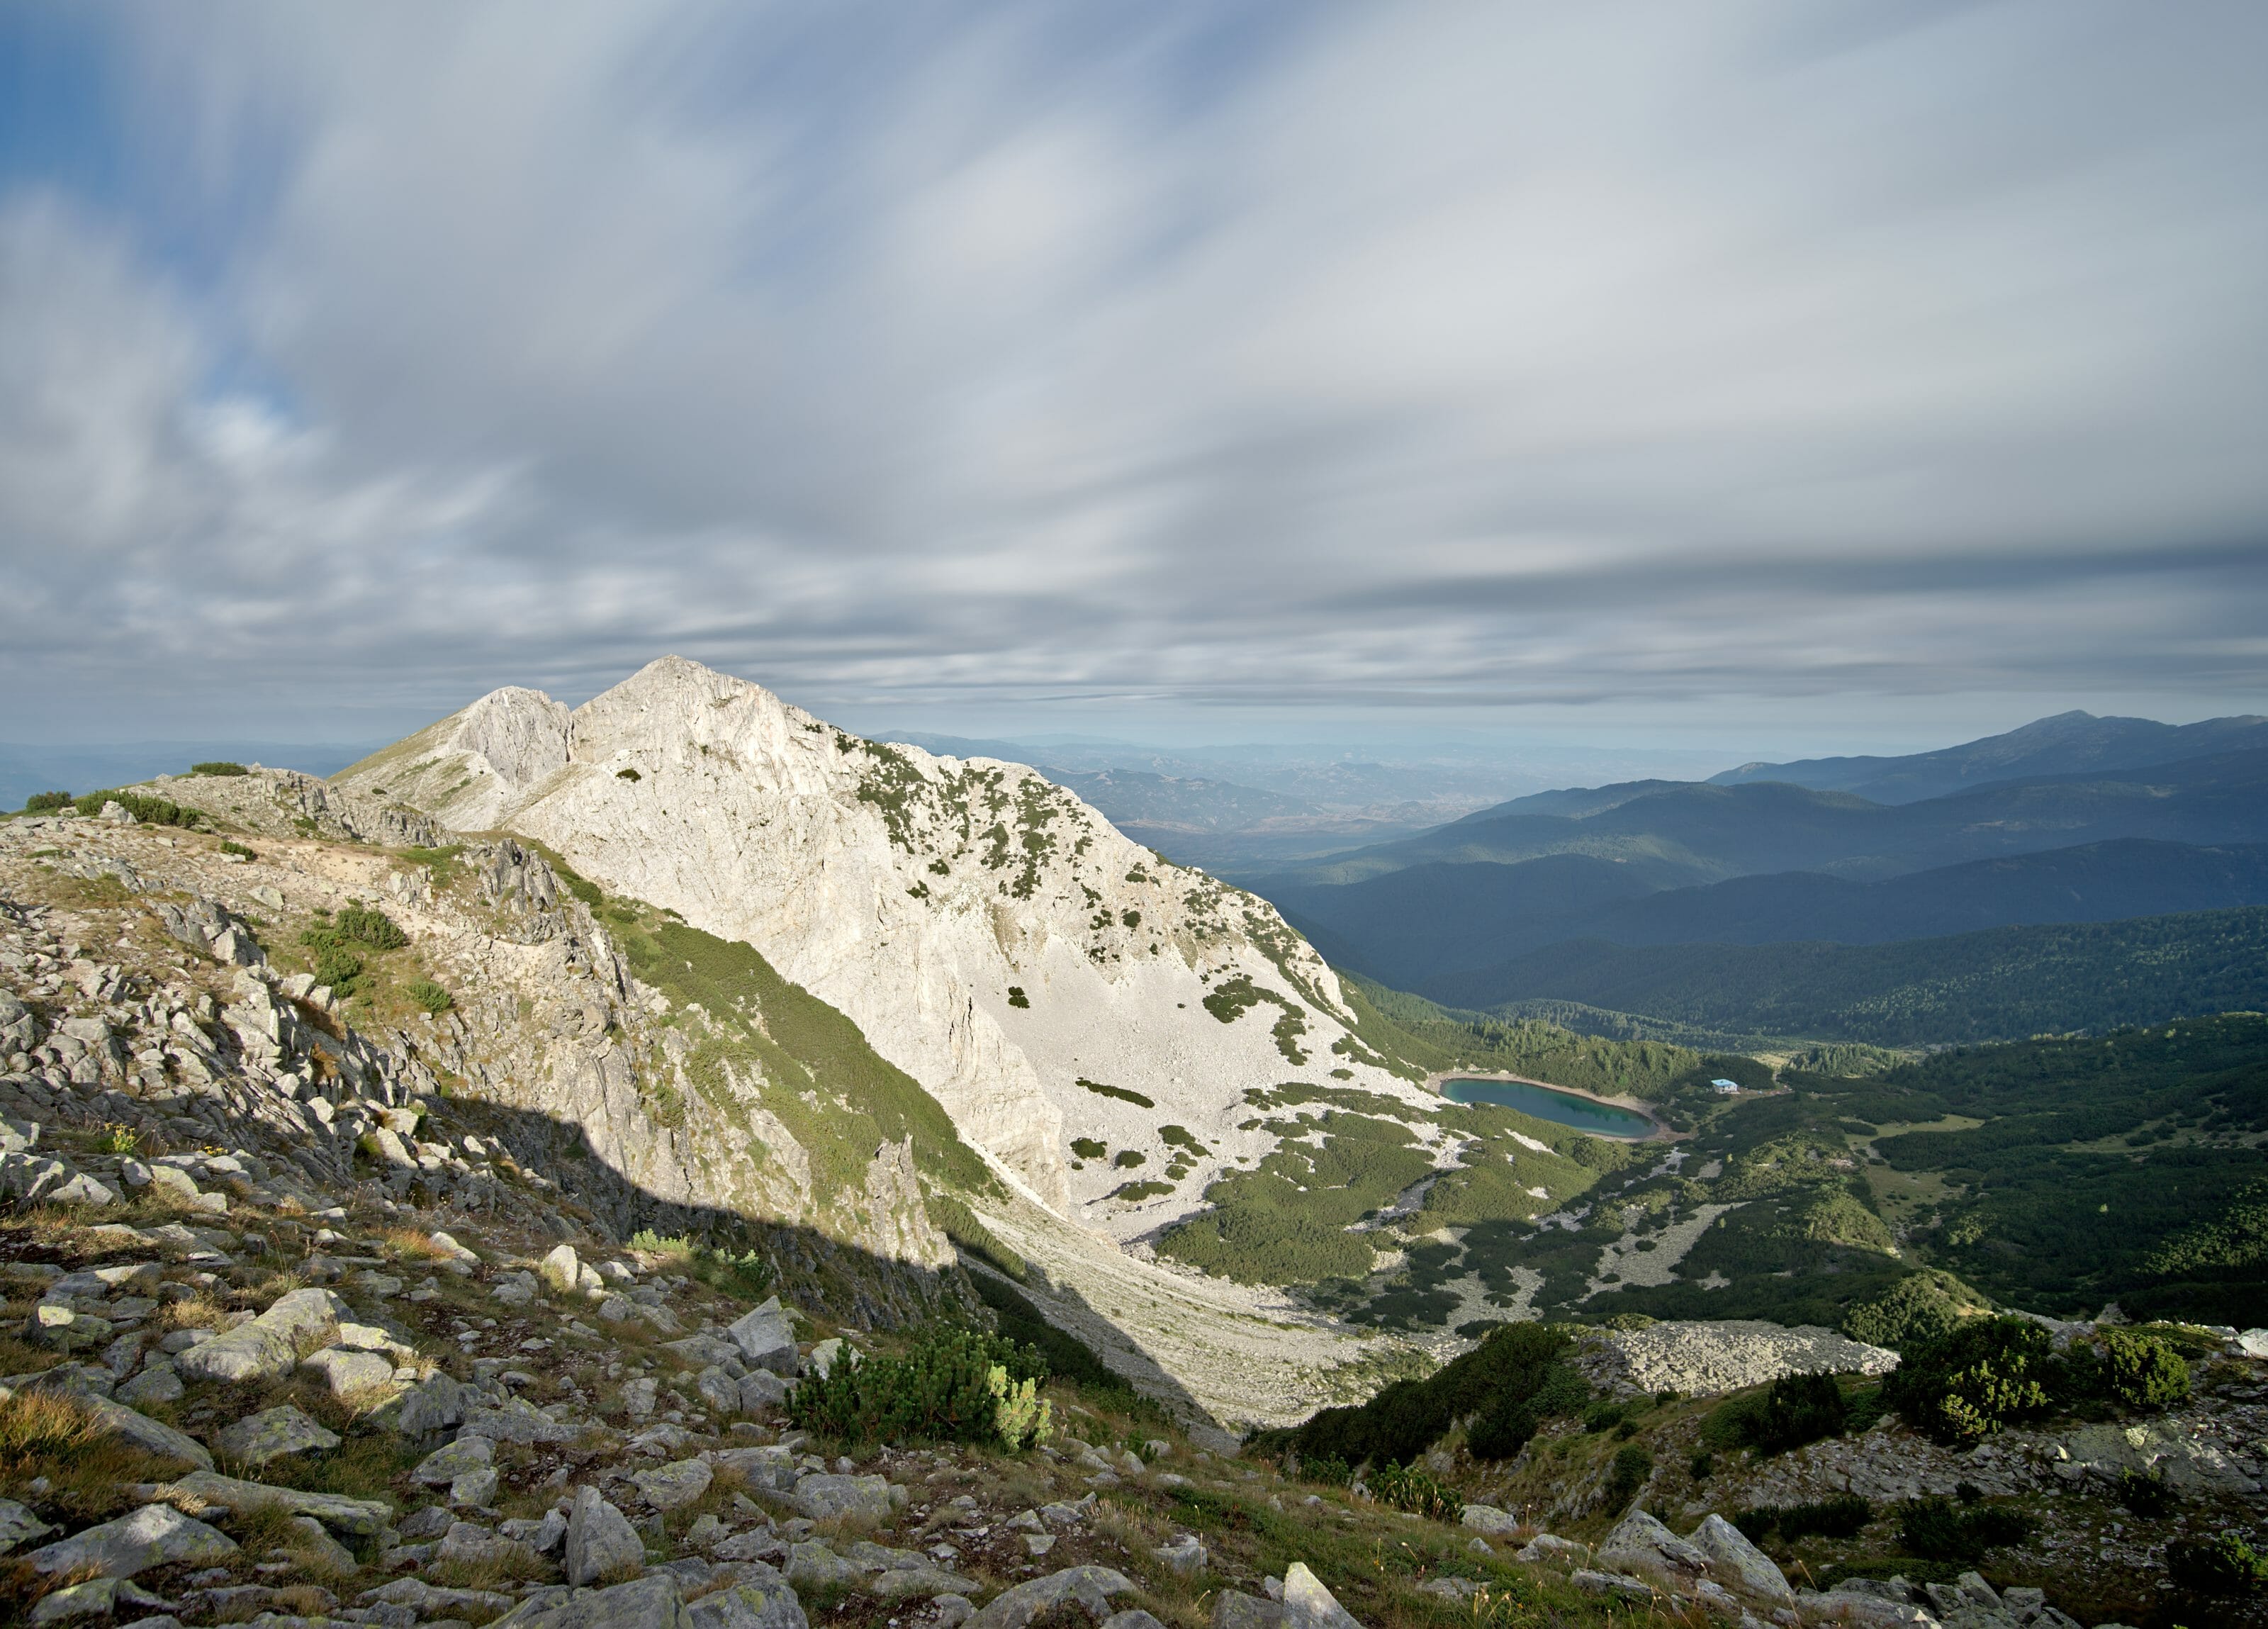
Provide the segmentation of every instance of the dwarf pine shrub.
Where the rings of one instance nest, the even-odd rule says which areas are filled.
[[[1944,1339],[1919,1347],[1889,1375],[1884,1389],[1886,1398],[1916,1427],[1948,1444],[1972,1441],[2048,1412],[2051,1400],[2045,1382],[2053,1373],[2053,1355],[2047,1330],[2019,1317],[1968,1319]]]
[[[889,1441],[963,1441],[1018,1448],[1051,1434],[1050,1406],[1037,1395],[1037,1383],[1049,1371],[1039,1351],[961,1324],[930,1325],[903,1353],[836,1364],[826,1375],[805,1376],[789,1399],[790,1418],[797,1427],[843,1442]]]
[[[406,994],[412,1002],[428,1013],[437,1016],[451,1009],[454,999],[447,990],[431,979],[419,978],[410,982],[406,988]]]
[[[2104,1386],[2116,1399],[2132,1407],[2160,1407],[2180,1402],[2190,1395],[2191,1374],[2188,1362],[2165,1339],[2145,1332],[2113,1328],[2102,1330],[2097,1337]]]
[[[40,814],[62,808],[73,803],[72,794],[63,791],[49,791],[33,793],[27,799],[23,810],[27,814]]]
[[[1422,1516],[1444,1521],[1454,1520],[1462,1511],[1462,1498],[1420,1467],[1389,1464],[1371,1473],[1366,1481],[1374,1495],[1385,1503]]]

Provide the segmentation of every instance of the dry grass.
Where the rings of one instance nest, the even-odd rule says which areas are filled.
[[[378,1238],[386,1253],[397,1258],[414,1259],[438,1263],[453,1258],[453,1252],[433,1242],[427,1233],[411,1227],[392,1226],[382,1230]]]
[[[123,1489],[132,1482],[169,1480],[176,1466],[131,1448],[105,1432],[76,1399],[65,1394],[20,1391],[0,1404],[0,1485],[11,1498],[28,1499],[30,1483],[44,1476],[51,1486],[34,1502],[52,1513],[79,1521],[99,1521],[124,1510],[134,1502]]]

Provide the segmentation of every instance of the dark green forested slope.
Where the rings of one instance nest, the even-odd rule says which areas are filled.
[[[1877,946],[1808,944],[1624,946],[1591,940],[1559,945],[1477,972],[1444,976],[1420,986],[1424,994],[1455,1007],[1486,1010],[1532,1000],[1572,1002],[1716,1032],[1865,1042],[1885,1046],[1929,1045],[2153,1023],[2177,1015],[2268,1008],[2268,908],[2254,907],[2093,924],[2029,926]]]

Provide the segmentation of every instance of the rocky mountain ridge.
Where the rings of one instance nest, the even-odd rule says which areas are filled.
[[[1312,1070],[1391,1095],[1411,1086],[1361,1042],[1336,977],[1265,903],[1131,844],[1091,807],[1023,765],[949,758],[850,736],[752,684],[669,657],[572,711],[531,689],[502,689],[334,778],[333,788],[414,821],[422,813],[453,833],[506,829],[542,843],[603,888],[675,913],[695,928],[752,946],[783,974],[850,1017],[871,1045],[943,1104],[961,1133],[1042,1205],[1123,1240],[1194,1211],[1211,1177],[1273,1151],[1273,1137],[1246,1129],[1245,1092]],[[1122,1151],[1119,1163],[1083,1159],[1071,1146],[1081,1136]]]

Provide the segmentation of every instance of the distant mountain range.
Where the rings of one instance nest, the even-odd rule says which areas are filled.
[[[1850,756],[1775,763],[1749,763],[1711,778],[1712,785],[1734,785],[1759,781],[1782,782],[1818,790],[1847,791],[1878,803],[1899,804],[1934,798],[1996,781],[2137,769],[2194,757],[2268,746],[2268,718],[2246,714],[2176,726],[2141,719],[2103,718],[2076,710],[2040,719],[2008,733],[1941,750],[1899,757]]]
[[[1329,857],[1300,870],[1248,880],[1334,962],[1385,984],[1469,1009],[1548,999],[1750,1034],[1767,1012],[1826,1021],[1826,1007],[1808,999],[1775,1006],[1756,980],[1793,977],[1809,963],[1835,962],[1836,1003],[1861,1002],[1867,977],[1913,981],[1910,959],[1828,953],[1823,946],[1881,947],[2012,929],[2168,918],[2268,904],[2268,720],[2245,716],[2179,726],[2066,713],[1981,742],[1906,757],[1824,759],[1787,765],[1751,764],[1704,782],[1651,780],[1538,792],[1408,837]],[[2027,978],[2118,977],[2117,953],[2097,947]],[[1808,957],[1735,954],[1733,947],[1807,947]],[[1787,1034],[1859,1036],[1842,1021]],[[1971,1016],[1942,1039],[1970,1038],[1981,1019]],[[1703,999],[1712,977],[1725,984],[1727,1003]]]

